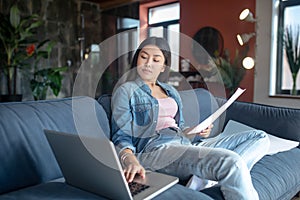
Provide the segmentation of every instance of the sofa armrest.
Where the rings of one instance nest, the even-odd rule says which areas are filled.
[[[272,106],[261,104],[244,102],[236,101],[229,107],[225,113],[225,125],[230,119],[237,121],[255,128],[263,130],[266,132],[275,136],[296,141],[300,141],[300,109]],[[219,105],[224,104],[226,100],[217,98]]]

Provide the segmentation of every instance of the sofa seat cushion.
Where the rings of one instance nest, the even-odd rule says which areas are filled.
[[[253,183],[255,187],[259,194],[261,200],[267,200],[271,199],[278,200],[282,200],[286,199],[290,200],[300,189],[300,172],[299,168],[300,164],[300,148],[294,148],[288,151],[282,152],[272,155],[267,155],[254,166],[251,172]]]
[[[258,163],[256,163],[251,171],[251,175],[254,187],[255,187],[259,195],[259,200],[289,200],[293,198],[300,190],[300,172],[299,168],[300,164],[300,148],[293,148],[292,150],[276,153],[278,154],[264,156]],[[213,187],[201,191],[216,200],[224,200],[224,199],[220,190],[220,187]]]
[[[81,200],[105,200],[106,198],[93,194],[71,186],[62,182],[47,182],[49,183],[41,184],[36,186],[30,187],[13,192],[7,193],[3,195],[0,195],[0,200],[20,200],[18,199],[27,200],[64,200],[69,199],[76,200],[74,199]],[[177,200],[194,199],[209,200],[213,200],[210,197],[200,192],[195,191],[178,184],[175,185],[158,196],[153,199],[159,200],[172,199]]]
[[[106,199],[91,193],[84,191],[61,182],[50,182],[48,183],[40,184],[35,186],[24,188],[26,189],[21,189],[14,192],[7,193],[3,195],[0,195],[0,199],[3,200],[17,200],[21,199],[26,200],[47,200],[45,199],[54,200],[78,199],[93,200],[97,200]]]

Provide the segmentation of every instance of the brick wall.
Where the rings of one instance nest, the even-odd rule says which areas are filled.
[[[101,12],[98,4],[92,3],[87,1],[75,0],[69,0],[65,1],[59,0],[21,0],[17,1],[5,0],[0,0],[0,12],[4,13],[8,13],[10,8],[14,2],[17,2],[19,8],[23,16],[34,13],[40,15],[44,21],[44,25],[39,28],[38,33],[38,39],[41,41],[48,38],[49,39],[57,41],[57,44],[53,50],[51,56],[50,63],[49,65],[54,67],[59,66],[66,66],[69,62],[69,70],[64,75],[62,91],[59,96],[62,97],[72,96],[72,89],[73,81],[75,77],[77,69],[80,67],[81,59],[80,54],[81,48],[79,38],[84,36],[84,50],[88,48],[91,44],[98,44],[101,40]],[[29,85],[29,79],[23,75],[18,83],[22,91],[18,91],[23,94],[23,100],[29,100],[33,99]],[[82,20],[84,16],[84,32],[82,29]],[[50,94],[49,93],[51,99],[51,92]]]

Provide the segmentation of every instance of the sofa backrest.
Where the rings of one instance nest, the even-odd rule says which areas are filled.
[[[95,132],[99,132],[99,124],[104,134],[109,135],[110,130],[108,121],[104,110],[94,99],[87,97],[76,97],[54,100],[19,102],[9,103],[1,103],[0,108],[0,194],[21,188],[49,181],[62,176],[61,172],[45,136],[43,130],[47,129],[71,133],[85,132],[89,134]],[[96,121],[97,125],[91,124]],[[95,113],[96,117],[92,114]]]
[[[205,119],[216,110],[219,108],[217,101],[211,93],[205,89],[201,88],[196,88],[198,89],[193,89],[189,90],[179,91],[183,104],[183,113],[185,121],[185,126],[194,126]],[[109,120],[111,119],[111,94],[104,94],[98,98],[98,102],[102,105],[106,113]],[[221,131],[223,127],[224,117],[221,117],[214,122],[214,127],[212,130],[211,136],[217,135]]]
[[[190,90],[179,91],[183,104],[183,112],[186,126],[194,126],[198,124],[204,120],[217,110],[219,108],[219,104],[217,102],[215,98],[208,90],[201,88],[198,88]],[[214,123],[213,122],[214,126],[210,135],[210,136],[214,136],[220,133],[223,127],[224,122],[225,118],[224,116],[220,116]]]
[[[239,122],[245,124],[254,128],[263,130],[268,133],[282,138],[291,140],[300,141],[300,109],[275,106],[272,106],[263,104],[244,102],[236,101],[229,107],[226,113],[226,117],[225,124],[231,119]],[[225,103],[225,99],[217,99],[218,103],[221,104]]]

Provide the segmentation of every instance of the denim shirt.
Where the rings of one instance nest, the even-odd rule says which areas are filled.
[[[150,139],[156,135],[156,130],[159,108],[158,100],[152,96],[150,88],[144,83],[142,79],[138,78],[136,80],[124,83],[112,94],[112,127],[112,140],[118,151],[128,148],[132,150],[135,154],[141,152]],[[183,130],[184,128],[184,122],[182,110],[182,102],[179,94],[175,88],[168,84],[157,81],[157,84],[165,91],[167,95],[175,100],[178,106],[178,110],[175,117],[176,122],[179,128]]]

